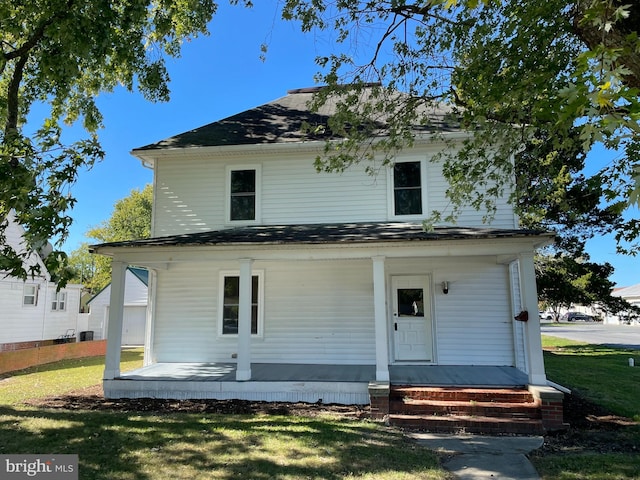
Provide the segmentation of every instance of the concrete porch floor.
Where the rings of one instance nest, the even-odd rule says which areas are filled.
[[[526,374],[514,367],[504,366],[429,365],[391,365],[389,369],[391,385],[414,385],[472,387],[525,387],[529,382]],[[331,382],[368,383],[375,380],[375,365],[281,364],[252,363],[251,367],[252,375],[250,382]],[[235,363],[157,363],[133,371],[122,373],[118,380],[178,382],[235,382],[236,368]]]

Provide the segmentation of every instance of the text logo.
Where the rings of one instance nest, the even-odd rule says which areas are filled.
[[[78,455],[23,455],[14,454],[10,455],[0,455],[0,480],[36,479],[57,480],[78,480]]]

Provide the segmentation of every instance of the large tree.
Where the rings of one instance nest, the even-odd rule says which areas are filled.
[[[607,221],[627,250],[636,251],[638,246],[623,243],[637,239],[639,227],[638,219],[622,220],[623,206],[638,204],[640,177],[640,38],[640,3],[636,0],[457,0],[371,1],[287,0],[284,10],[285,18],[301,21],[303,30],[320,29],[326,36],[334,35],[338,45],[333,54],[316,59],[323,70],[317,80],[329,85],[315,101],[320,106],[328,97],[339,98],[339,113],[327,127],[348,137],[347,142],[328,144],[316,167],[322,170],[338,171],[366,159],[392,163],[395,151],[411,143],[418,124],[425,130],[439,131],[432,118],[444,107],[470,136],[462,148],[443,152],[452,205],[470,204],[491,210],[496,196],[509,192],[520,198],[539,184],[513,184],[514,171],[533,181],[544,180],[551,216],[568,219],[581,194],[588,194],[588,205],[599,208],[598,216],[580,213],[587,223],[580,233],[584,238],[598,231],[590,228]],[[598,143],[621,153],[610,162],[589,167],[595,174],[584,174],[584,156]],[[532,218],[540,214],[542,205],[531,202],[519,202],[520,212]],[[457,208],[449,212],[434,212],[432,219],[455,220]],[[387,138],[379,142],[365,142],[372,133],[379,134],[382,127]],[[360,102],[365,88],[374,101]],[[566,199],[566,189],[573,189],[572,199]],[[543,170],[551,161],[554,165],[549,172]],[[574,234],[578,215],[572,216]],[[356,83],[360,88],[343,86]]]
[[[25,272],[21,255],[3,242],[7,213],[14,209],[18,221],[25,227],[27,245],[35,249],[51,238],[58,246],[45,260],[48,269],[63,284],[70,273],[65,267],[67,257],[60,249],[67,236],[71,222],[70,209],[75,202],[70,188],[82,170],[90,167],[104,156],[96,134],[103,121],[95,101],[99,93],[111,91],[119,84],[130,90],[137,89],[148,100],[168,100],[169,94],[165,58],[179,56],[183,40],[206,32],[207,25],[217,7],[212,0],[16,0],[0,2],[0,244],[0,267],[18,278],[38,272]],[[86,139],[66,145],[62,138],[64,124],[80,122],[87,133]],[[28,125],[30,134],[25,133],[25,122],[34,103],[49,106],[48,115],[40,125]]]
[[[614,285],[608,278],[613,272],[613,267],[608,263],[600,264],[579,260],[566,256],[542,256],[536,258],[536,273],[539,297],[541,303],[554,311],[556,321],[558,321],[561,309],[569,309],[576,305],[592,306],[605,315],[609,314],[616,315],[621,313],[631,318],[638,318],[640,314],[640,308],[632,305],[622,298],[611,295]]]

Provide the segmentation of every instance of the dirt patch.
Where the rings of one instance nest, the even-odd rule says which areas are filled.
[[[637,441],[638,429],[636,428],[640,423],[624,417],[617,416],[603,408],[575,394],[565,394],[564,401],[564,421],[570,425],[566,430],[550,432],[545,435],[543,446],[533,454],[542,456],[553,454],[572,454],[584,452],[605,453],[623,453],[636,454],[640,453],[640,447]]]

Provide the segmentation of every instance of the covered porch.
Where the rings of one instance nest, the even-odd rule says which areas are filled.
[[[111,398],[125,397],[180,398],[244,399],[248,400],[317,402],[347,404],[369,404],[372,391],[378,388],[388,389],[392,385],[469,388],[527,388],[528,375],[514,367],[506,366],[428,365],[389,365],[390,382],[376,382],[376,365],[282,364],[255,363],[251,365],[252,377],[250,381],[236,381],[236,363],[159,363],[121,374],[116,378],[105,381],[105,394]]]

